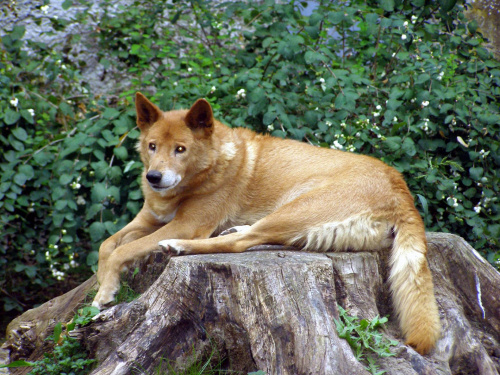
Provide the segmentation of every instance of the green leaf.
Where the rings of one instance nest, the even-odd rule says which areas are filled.
[[[126,160],[128,157],[128,151],[126,147],[122,146],[118,147],[113,148],[113,152],[118,159],[122,160]]]
[[[260,101],[265,98],[265,92],[261,87],[257,87],[249,93],[248,96],[249,101],[253,103],[256,103]]]
[[[22,38],[24,35],[26,30],[25,26],[15,26],[10,34],[10,37],[11,35],[12,39],[17,40],[22,39]]]
[[[438,2],[440,6],[440,10],[445,13],[447,13],[453,9],[457,2],[457,0],[438,0]]]
[[[109,108],[106,108],[102,115],[103,118],[108,120],[113,119],[116,117],[120,115],[120,111],[116,110],[116,109],[108,107]]]
[[[87,256],[86,262],[87,266],[92,266],[98,264],[99,253],[96,251],[91,251]],[[104,231],[103,232],[104,234]],[[100,240],[100,237],[99,238]]]
[[[73,7],[73,1],[71,0],[65,0],[62,4],[63,11],[64,10],[68,10],[72,5]]]
[[[14,111],[9,108],[6,111],[4,114],[4,120],[5,124],[10,125],[14,124],[15,123],[19,120],[21,116],[19,112]]]
[[[26,183],[27,179],[27,176],[22,173],[16,173],[18,174],[14,175],[14,181],[17,185],[22,186]]]
[[[67,206],[67,201],[65,200],[59,200],[54,204],[54,208],[58,211],[64,210]]]
[[[107,198],[108,194],[108,190],[105,185],[106,184],[100,183],[96,183],[93,188],[92,190],[91,197],[93,202],[101,202]]]
[[[420,194],[416,194],[422,206],[424,214],[427,215],[428,213],[428,203],[426,198]]]
[[[10,362],[12,363],[6,365],[2,364],[1,363],[0,368],[9,368],[28,367],[33,367],[37,365],[37,364],[33,362],[29,362],[22,360],[17,360],[19,361]]]
[[[415,82],[417,84],[421,84],[426,82],[430,80],[430,75],[426,73],[423,73],[418,76]]]
[[[67,185],[71,183],[73,179],[73,176],[68,174],[62,174],[59,178],[59,183],[62,185]]]
[[[135,44],[133,44],[130,50],[130,54],[134,55],[138,55],[141,51],[141,45]]]
[[[322,54],[318,52],[314,51],[307,51],[304,56],[304,58],[307,64],[315,64],[319,62],[327,62],[328,60],[328,58]]]
[[[471,177],[472,178],[476,181],[479,181],[483,175],[484,170],[480,167],[473,167],[469,169],[469,173]]]
[[[380,5],[383,9],[384,11],[389,12],[393,12],[394,10],[395,3],[394,0],[379,0]]]
[[[23,142],[27,140],[28,136],[27,132],[22,128],[15,128],[14,130],[13,128],[12,134],[18,139]]]
[[[93,242],[97,242],[101,240],[104,234],[106,229],[103,223],[101,222],[95,222],[91,224],[89,228],[89,232],[91,239]]]
[[[20,111],[21,116],[29,123],[32,124],[34,124],[34,120],[33,116],[30,111],[24,109]]]
[[[59,341],[62,331],[62,324],[63,323],[59,322],[55,325],[54,330],[52,337],[53,341],[57,344]]]
[[[387,137],[385,143],[386,146],[392,151],[396,151],[400,149],[401,147],[402,142],[400,137],[394,136],[396,137]]]
[[[410,138],[405,138],[402,145],[402,150],[409,156],[414,156],[417,152],[414,141]]]
[[[274,112],[270,111],[263,116],[263,124],[267,126],[273,123],[277,116],[278,115]]]
[[[467,25],[467,27],[469,31],[471,34],[475,34],[478,28],[478,22],[475,20],[471,20]]]

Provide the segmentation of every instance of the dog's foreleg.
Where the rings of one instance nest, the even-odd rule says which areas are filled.
[[[94,300],[93,305],[100,308],[113,301],[114,295],[117,291],[119,287],[119,277],[124,268],[135,261],[151,254],[154,250],[159,249],[158,243],[163,239],[168,238],[190,238],[199,237],[206,238],[216,229],[211,226],[205,226],[192,220],[190,226],[185,225],[182,221],[173,221],[159,228],[152,227],[157,230],[145,236],[117,247],[108,256],[105,262],[105,267],[101,274],[100,287],[97,295]],[[131,232],[124,237],[136,235]]]
[[[101,285],[105,276],[108,260],[112,253],[119,247],[151,234],[159,228],[161,224],[156,222],[145,213],[142,210],[131,222],[119,231],[104,241],[99,248],[99,258],[97,276],[98,281]]]

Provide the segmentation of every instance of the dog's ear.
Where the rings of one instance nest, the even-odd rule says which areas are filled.
[[[201,136],[208,137],[212,134],[214,125],[214,121],[212,109],[209,103],[204,99],[198,99],[193,105],[188,112],[185,118],[185,121],[188,127],[196,134]]]
[[[141,131],[146,130],[158,120],[162,114],[162,111],[155,105],[147,99],[144,95],[137,91],[136,96],[136,101],[135,99],[137,118],[137,124]]]

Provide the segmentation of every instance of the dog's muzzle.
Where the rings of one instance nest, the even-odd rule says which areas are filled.
[[[181,180],[181,176],[176,173],[172,171],[168,170],[163,173],[157,170],[150,170],[146,175],[146,179],[147,179],[151,187],[155,191],[164,191],[172,188],[176,186]]]

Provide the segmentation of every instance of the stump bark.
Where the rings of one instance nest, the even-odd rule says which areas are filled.
[[[244,374],[257,370],[272,374],[368,374],[363,364],[358,362],[347,342],[337,336],[334,320],[339,318],[337,304],[346,309],[350,315],[371,319],[378,315],[393,315],[387,281],[387,253],[334,253],[320,254],[281,250],[276,251],[252,251],[240,254],[196,255],[170,258],[158,252],[140,265],[141,270],[137,276],[128,275],[129,284],[143,294],[133,302],[120,304],[102,312],[93,323],[77,331],[91,354],[98,359],[98,365],[91,374],[152,374],[169,366],[180,369],[212,356],[221,360],[223,367]],[[428,233],[429,263],[433,275],[443,330],[436,348],[429,356],[422,356],[403,343],[396,320],[390,317],[384,333],[388,338],[399,340],[400,344],[392,349],[396,356],[377,359],[380,369],[389,374],[499,374],[500,367],[500,274],[461,238],[450,234]],[[68,321],[87,290],[96,285],[93,278],[77,289],[24,314],[10,324],[4,349],[10,350],[10,360],[22,358],[37,359],[45,349],[43,341],[57,321]]]

